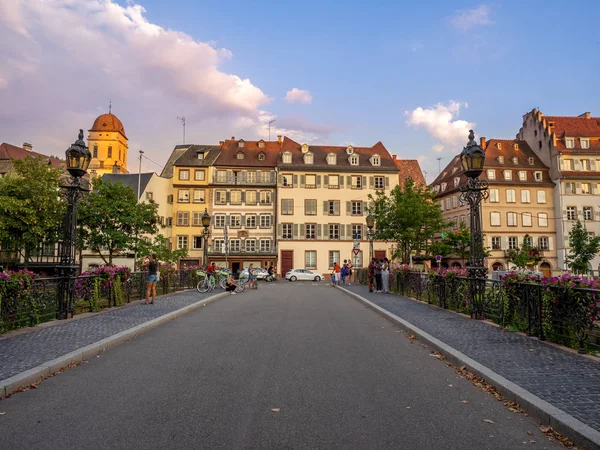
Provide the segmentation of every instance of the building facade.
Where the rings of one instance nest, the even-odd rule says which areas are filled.
[[[554,184],[551,179],[549,169],[533,151],[525,141],[492,139],[486,142],[486,138],[481,138],[481,146],[486,150],[486,160],[481,179],[489,181],[489,199],[482,204],[482,224],[485,237],[484,244],[489,252],[487,264],[489,270],[506,270],[514,267],[510,259],[510,251],[520,249],[527,235],[530,245],[540,248],[543,258],[535,268],[549,276],[558,267],[556,240],[556,221],[554,217]],[[432,184],[436,199],[440,204],[444,217],[453,223],[452,228],[457,229],[461,223],[469,224],[469,206],[460,202],[460,186],[466,182],[466,177],[463,172],[458,154]],[[446,259],[445,264],[462,266],[465,262],[451,257]]]
[[[600,118],[591,116],[589,112],[576,116],[547,116],[535,109],[523,116],[523,124],[518,134],[518,138],[527,141],[537,155],[550,169],[550,176],[555,185],[553,193],[554,211],[557,233],[558,267],[563,270],[569,269],[565,260],[570,251],[569,234],[576,221],[580,220],[589,232],[597,236],[600,231]],[[600,254],[590,262],[589,270],[596,274],[600,268]]]
[[[128,140],[122,122],[112,113],[100,115],[94,122],[88,134],[88,148],[92,155],[88,171],[92,177],[101,176],[108,173],[123,174],[128,173],[127,167],[128,149]]]
[[[278,161],[277,189],[278,193],[277,209],[278,271],[282,277],[290,268],[301,268],[314,269],[328,275],[335,264],[346,259],[352,260],[355,267],[363,267],[367,262],[369,248],[365,219],[368,214],[369,195],[375,195],[377,191],[389,191],[399,183],[398,168],[384,145],[380,142],[371,147],[301,145],[286,137],[281,140],[281,149]],[[374,242],[374,252],[377,257],[391,256],[391,245],[383,242]],[[356,242],[360,247],[357,255],[352,254]]]

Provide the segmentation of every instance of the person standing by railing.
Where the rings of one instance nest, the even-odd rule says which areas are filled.
[[[156,296],[156,286],[158,281],[158,277],[157,273],[159,270],[159,265],[157,259],[156,254],[153,253],[150,258],[151,259],[146,258],[142,266],[142,267],[147,268],[148,273],[146,279],[146,293],[145,304],[147,305],[149,302],[150,296],[152,294],[152,300],[150,304],[154,304]]]
[[[369,264],[367,271],[368,280],[369,292],[373,292],[373,287],[375,275],[375,271],[376,259],[372,258],[371,262]]]
[[[384,258],[383,262],[382,275],[383,292],[385,293],[389,293],[390,276],[389,269],[389,262],[388,258]]]
[[[382,282],[383,260],[379,259],[380,260],[376,260],[375,267],[376,293],[382,292],[383,287]]]

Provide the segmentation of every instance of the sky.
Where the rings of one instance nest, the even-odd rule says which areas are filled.
[[[118,0],[0,0],[0,141],[20,145],[27,141],[40,153],[59,155],[76,139],[79,128],[89,129],[97,116],[108,111],[108,104],[123,123],[129,140],[129,171],[138,172],[135,159],[140,148],[146,153],[141,170],[160,172],[174,146],[183,142],[181,116],[186,117],[186,143],[215,144],[227,138],[268,139],[271,120],[271,139],[282,133],[300,143],[369,146],[379,141],[400,158],[418,159],[429,183],[466,143],[469,129],[486,138],[514,138],[521,125],[523,115],[535,107],[549,115],[578,115],[587,111],[600,117],[600,27],[600,3],[592,1],[514,0],[487,2],[425,0],[410,2],[319,1],[287,2],[276,1]]]

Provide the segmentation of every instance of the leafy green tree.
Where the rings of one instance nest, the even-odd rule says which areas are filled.
[[[538,247],[532,246],[531,239],[527,233],[523,239],[522,247],[509,251],[508,257],[517,268],[524,269],[537,265],[541,259],[541,253]]]
[[[0,180],[0,242],[4,243],[3,247],[18,251],[23,257],[27,268],[31,253],[45,242],[57,242],[61,222],[64,216],[65,208],[64,203],[59,196],[59,181],[62,171],[50,165],[47,160],[43,158],[30,157],[20,160],[12,160],[14,170],[8,175]]]
[[[151,241],[141,241],[137,252],[142,255],[146,255],[154,253],[157,255],[157,259],[162,263],[177,264],[180,258],[185,258],[188,254],[188,250],[184,248],[175,250],[170,249],[166,238],[159,234]]]
[[[569,233],[570,245],[570,251],[566,258],[566,261],[571,270],[577,274],[587,274],[589,269],[589,262],[597,255],[600,250],[600,236],[592,237],[582,223],[578,220]]]
[[[379,240],[396,242],[399,249],[394,256],[401,258],[404,263],[408,262],[412,253],[426,250],[433,236],[449,224],[443,217],[440,208],[433,200],[433,193],[425,186],[416,185],[412,179],[407,179],[403,187],[397,186],[387,194],[380,190],[374,198],[371,194],[370,199],[374,202],[372,213],[376,219],[375,238]]]
[[[138,203],[136,194],[131,187],[119,182],[114,183],[106,181],[101,178],[95,178],[93,185],[93,191],[81,202],[78,219],[80,228],[79,237],[79,246],[98,252],[105,264],[112,265],[113,257],[119,252],[128,250],[133,252],[142,245],[144,235],[157,233],[159,218],[157,211],[158,207],[154,202],[146,203]]]
[[[470,240],[470,231],[464,222],[461,222],[458,230],[448,232],[445,239],[442,241],[450,248],[450,253],[461,259],[463,261],[463,265],[469,256]]]

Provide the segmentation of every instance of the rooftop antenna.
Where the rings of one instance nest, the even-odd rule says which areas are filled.
[[[109,114],[111,114],[112,105],[112,101],[109,101]]]
[[[183,126],[183,143],[185,146],[185,130],[186,120],[185,116],[181,116],[183,117],[177,117],[177,119],[181,121]]]
[[[441,160],[444,158],[442,157],[438,157],[436,158],[438,162],[438,168],[440,174],[441,172]]]
[[[426,183],[427,183],[427,171],[424,170],[423,172]]]
[[[271,124],[276,121],[274,120],[276,119],[272,120],[268,122],[269,134],[269,141],[271,141]]]

